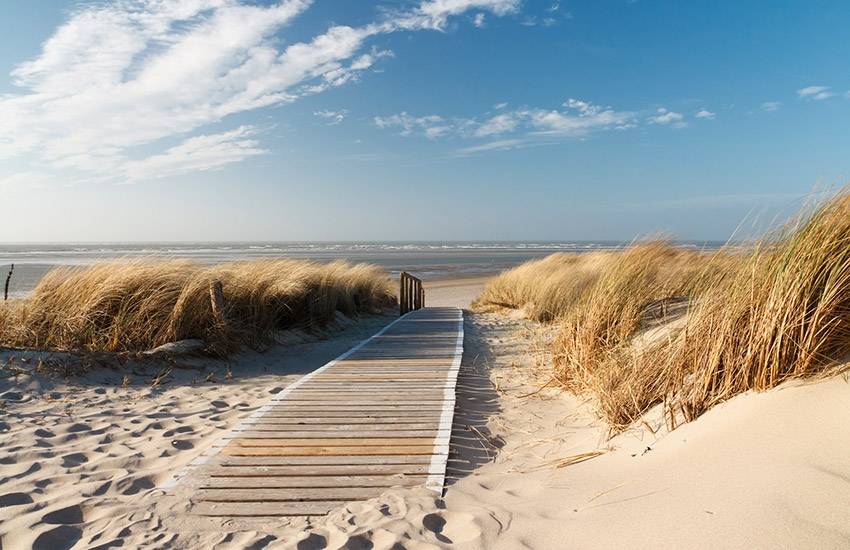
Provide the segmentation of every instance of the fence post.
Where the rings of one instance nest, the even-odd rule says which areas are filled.
[[[5,282],[4,293],[4,300],[5,302],[8,298],[8,297],[10,282],[14,269],[14,264],[11,264],[11,266]]]

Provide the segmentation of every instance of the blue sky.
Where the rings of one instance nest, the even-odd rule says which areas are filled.
[[[5,204],[2,241],[235,240],[619,240],[661,231],[685,239],[725,239],[740,226],[761,227],[792,211],[812,189],[841,185],[850,175],[850,81],[846,30],[850,7],[846,2],[757,2],[442,0],[365,2],[216,0],[85,2],[7,0],[0,7],[0,189]]]

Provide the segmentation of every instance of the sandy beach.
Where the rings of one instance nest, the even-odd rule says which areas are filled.
[[[425,489],[392,489],[369,501],[344,505],[324,518],[244,521],[192,517],[189,493],[162,491],[156,487],[281,388],[334,357],[391,320],[387,317],[370,317],[317,339],[276,347],[265,353],[242,353],[226,361],[188,359],[152,388],[163,364],[127,365],[121,372],[105,367],[65,379],[25,372],[39,354],[3,352],[3,422],[0,426],[0,535],[4,549],[117,547],[242,548],[609,548],[621,547],[716,548],[716,533],[724,532],[722,547],[845,547],[850,539],[849,440],[841,435],[849,420],[850,385],[844,377],[806,383],[790,383],[766,393],[741,395],[671,433],[658,415],[648,414],[643,424],[612,439],[586,402],[540,382],[548,360],[542,349],[552,330],[515,317],[466,312],[465,340],[445,499]],[[482,291],[483,278],[433,282],[428,289],[430,303],[466,306]]]

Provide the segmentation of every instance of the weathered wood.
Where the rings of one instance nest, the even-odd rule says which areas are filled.
[[[8,273],[5,281],[4,292],[4,301],[8,301],[9,288],[14,269],[14,264],[11,264],[10,269]]]
[[[216,323],[219,327],[225,327],[227,323],[226,320],[224,308],[224,297],[222,283],[219,281],[212,281],[209,288],[211,307]]]
[[[243,423],[243,425],[258,426],[310,426],[314,429],[335,429],[339,426],[368,425],[400,425],[411,426],[415,425],[438,426],[440,414],[434,414],[426,417],[412,416],[383,416],[366,414],[353,417],[345,416],[341,417],[335,416],[319,416],[305,417],[300,415],[296,416],[278,416],[272,417],[265,415],[258,420]]]
[[[371,468],[389,468],[397,466],[424,467],[429,464],[429,456],[405,456],[399,455],[390,457],[378,456],[357,456],[345,457],[329,456],[307,457],[221,457],[218,466],[230,471],[237,467],[256,466],[277,467],[294,466],[298,467],[293,475],[303,475],[305,470],[300,466],[309,466],[311,475],[321,475],[328,472],[330,468],[361,468],[357,471],[369,471],[375,473],[383,473],[376,470],[367,470]],[[424,470],[416,470],[410,469],[411,473]],[[401,471],[396,469],[391,472]]]
[[[229,446],[222,448],[221,453],[228,456],[346,456],[369,455],[433,455],[434,446],[429,445],[393,446],[342,446],[324,447],[320,446],[288,447],[261,447]]]
[[[202,457],[193,510],[195,514],[237,517],[323,514],[349,500],[368,499],[393,486],[423,486],[440,489],[447,461],[459,354],[461,317],[455,308],[432,308],[406,316],[366,343],[284,390],[223,437]],[[404,272],[398,301],[407,314],[424,306],[424,294],[417,279]]]
[[[439,419],[441,411],[403,410],[379,411],[371,410],[349,411],[344,412],[336,410],[332,411],[324,409],[308,412],[302,409],[291,409],[280,409],[276,411],[271,409],[263,415],[262,419],[287,418],[325,418],[342,423],[349,419],[366,419],[411,418],[419,420],[434,419]]]
[[[230,440],[230,447],[310,447],[314,446],[333,447],[366,446],[402,446],[419,445],[426,446],[434,443],[434,437],[376,438],[350,438],[346,437],[302,438],[285,437],[279,438],[264,437],[260,438],[243,438],[240,433],[239,437]]]
[[[280,476],[276,477],[262,476],[255,476],[247,479],[243,477],[213,477],[201,485],[201,489],[240,489],[263,488],[267,489],[278,488],[321,488],[344,487],[381,487],[412,486],[423,485],[425,472],[417,474],[365,475],[331,476]]]
[[[362,441],[368,438],[429,438],[432,442],[439,433],[436,428],[416,430],[354,430],[356,429],[330,431],[258,430],[242,430],[235,432],[234,436],[243,439],[259,439],[263,438],[280,439],[308,439],[312,440],[324,438],[331,436]]]
[[[197,496],[206,502],[292,502],[365,500],[379,495],[387,489],[384,487],[335,487],[331,488],[268,488],[235,489],[231,488],[215,489],[202,489]]]
[[[340,501],[311,502],[271,503],[253,503],[249,505],[242,503],[202,502],[194,506],[193,513],[202,516],[231,517],[268,517],[324,515],[340,505]]]

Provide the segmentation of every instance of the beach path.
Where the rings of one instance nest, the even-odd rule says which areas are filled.
[[[463,347],[463,311],[454,307],[429,307],[406,314],[343,355],[285,388],[190,465],[190,471],[176,477],[174,483],[186,483],[192,487],[192,512],[199,515],[235,517],[322,515],[346,502],[373,498],[392,486],[423,486],[442,493],[455,403],[455,388]]]

